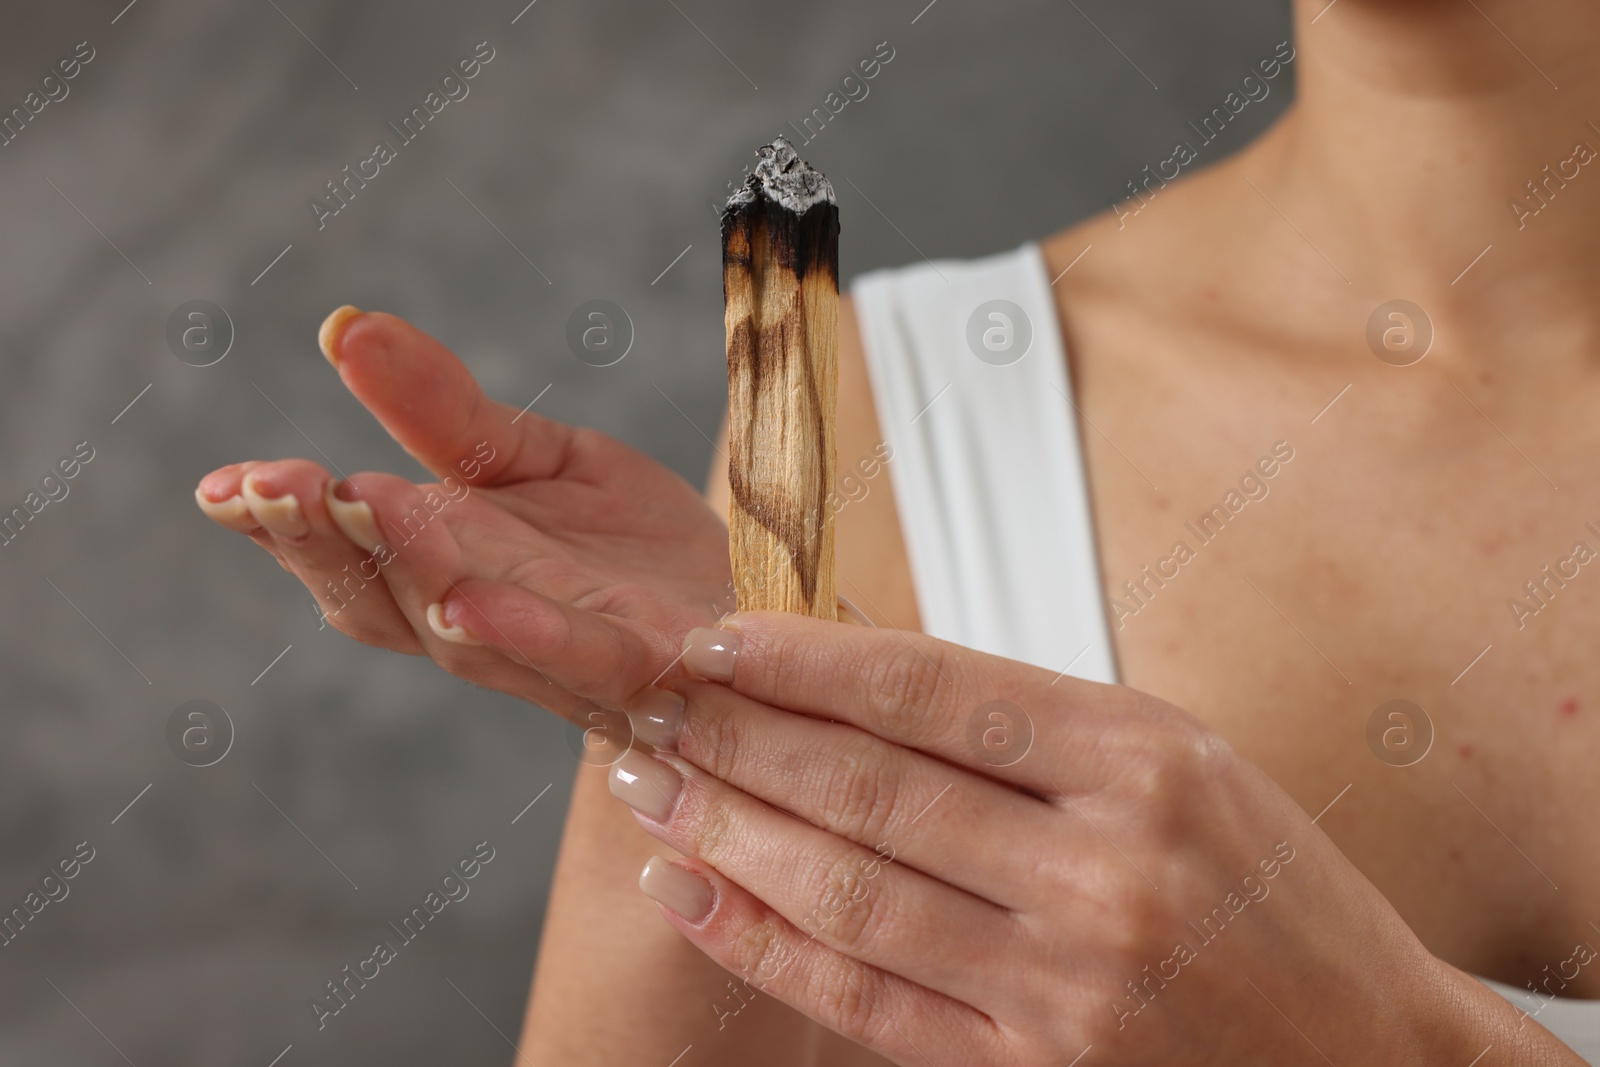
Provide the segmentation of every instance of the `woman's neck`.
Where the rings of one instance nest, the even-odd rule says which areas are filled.
[[[1600,7],[1584,0],[1340,0],[1296,0],[1297,102],[1276,128],[1234,161],[1338,268],[1358,298],[1406,297],[1461,328],[1452,332],[1492,351],[1527,334],[1539,316],[1548,316],[1562,333],[1600,338],[1600,317],[1591,298],[1600,275]]]

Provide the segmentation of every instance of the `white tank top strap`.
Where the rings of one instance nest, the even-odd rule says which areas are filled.
[[[1013,252],[973,261],[945,261],[865,274],[851,287],[882,437],[892,450],[889,467],[923,627],[928,634],[980,650],[1096,681],[1116,681],[1071,386],[1050,280],[1037,245],[1030,243]]]

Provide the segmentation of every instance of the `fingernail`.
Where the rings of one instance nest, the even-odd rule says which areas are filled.
[[[344,305],[331,312],[320,326],[318,334],[318,344],[326,359],[336,368],[339,364],[339,358],[337,354],[337,346],[345,325],[353,318],[363,313],[351,305]]]
[[[255,520],[275,536],[293,541],[305,537],[310,531],[310,526],[304,515],[297,498],[291,493],[269,498],[261,494],[254,473],[243,478],[242,493],[244,501]]]
[[[376,553],[383,544],[372,509],[368,503],[357,496],[356,491],[348,482],[342,480],[335,482],[330,481],[324,490],[324,502],[331,519],[349,540],[368,553]]]
[[[842,596],[836,596],[837,605],[836,614],[838,621],[871,628],[876,628],[876,624],[863,612],[846,598]]]
[[[483,645],[480,641],[467,632],[461,625],[448,623],[444,615],[444,607],[442,601],[428,605],[426,613],[427,622],[435,635],[446,641],[460,645],[473,646]]]
[[[715,903],[715,891],[707,880],[658,856],[650,859],[642,870],[639,880],[639,887],[648,897],[693,924],[703,923],[709,916]]]
[[[222,524],[232,527],[241,525],[249,518],[254,526],[248,507],[240,495],[236,494],[220,502],[211,500],[197,485],[195,496],[198,506],[207,517]]]
[[[613,766],[608,779],[609,789],[614,796],[658,823],[666,821],[670,816],[682,786],[682,778],[671,768],[640,751],[635,749],[627,752]]]
[[[646,689],[632,701],[627,711],[634,735],[643,742],[657,749],[676,751],[686,701],[684,697],[672,691],[651,687]]]
[[[684,640],[682,662],[687,671],[705,679],[729,684],[733,678],[735,661],[741,636],[735,631],[723,629],[696,628],[689,631]]]

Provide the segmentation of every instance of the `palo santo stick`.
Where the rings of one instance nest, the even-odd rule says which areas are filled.
[[[835,469],[834,426],[837,388],[838,214],[830,182],[798,158],[792,146],[782,137],[757,151],[761,159],[747,181],[731,196],[721,217],[729,389],[730,555],[739,610],[787,611],[832,620],[836,618],[833,512],[830,501]]]

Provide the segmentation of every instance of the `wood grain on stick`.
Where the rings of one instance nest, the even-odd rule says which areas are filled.
[[[830,183],[798,158],[790,144],[781,138],[757,151],[762,160],[723,210],[722,229],[729,396],[730,555],[739,610],[787,611],[831,620],[836,617],[832,488],[834,481],[838,306],[838,215]]]

